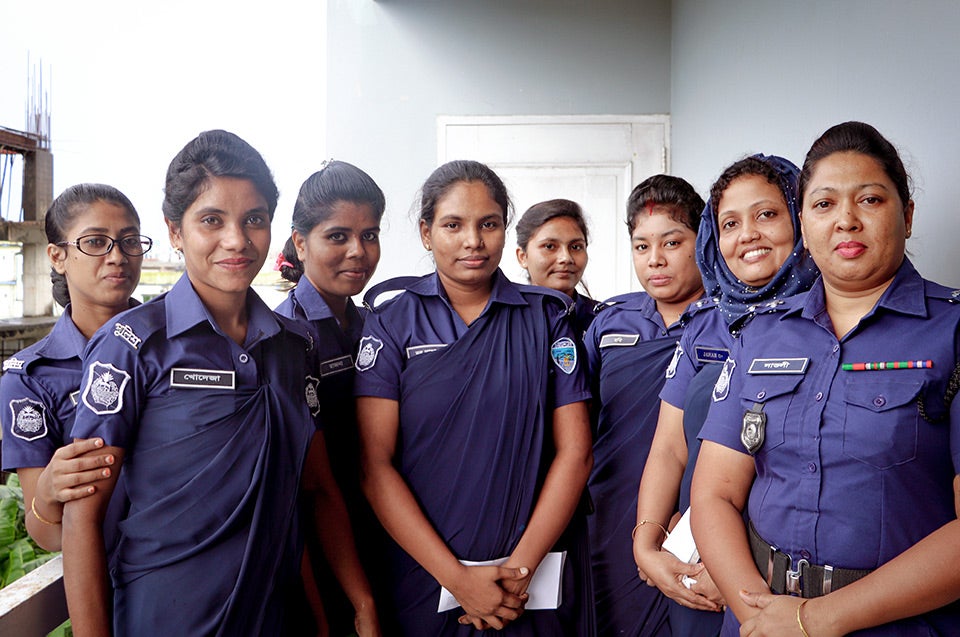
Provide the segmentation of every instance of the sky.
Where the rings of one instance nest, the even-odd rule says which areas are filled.
[[[277,251],[288,235],[293,205],[301,182],[319,167],[325,157],[325,71],[326,3],[322,0],[275,0],[268,2],[204,0],[167,0],[147,3],[110,0],[0,0],[0,126],[24,130],[29,74],[42,72],[49,100],[54,171],[54,196],[77,182],[100,182],[116,186],[130,198],[140,213],[144,233],[155,239],[155,258],[173,258],[161,212],[164,176],[169,162],[184,145],[203,130],[222,128],[240,135],[260,151],[273,172],[281,194],[272,230]],[[6,187],[0,208],[9,219]]]

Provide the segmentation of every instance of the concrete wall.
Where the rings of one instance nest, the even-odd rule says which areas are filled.
[[[615,1],[609,0],[449,0],[444,2],[410,1],[328,0],[328,154],[363,167],[383,187],[387,197],[387,215],[382,236],[383,256],[377,280],[396,274],[427,271],[432,267],[415,235],[415,226],[409,214],[418,187],[437,164],[436,116],[441,115],[662,114],[670,110],[670,0]]]
[[[921,273],[947,285],[960,285],[960,236],[955,187],[960,169],[960,44],[955,37],[960,28],[960,4],[952,0],[929,0],[907,3],[884,0],[809,0],[804,2],[733,0],[674,0],[672,20],[672,169],[704,192],[726,164],[749,152],[779,153],[800,164],[811,142],[830,125],[855,118],[873,124],[898,147],[915,182],[916,211],[913,236],[906,246]]]

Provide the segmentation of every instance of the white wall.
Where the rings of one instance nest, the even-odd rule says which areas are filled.
[[[377,281],[392,275],[427,271],[432,267],[417,239],[410,211],[417,189],[436,165],[436,116],[451,115],[656,114],[670,109],[670,0],[615,1],[609,0],[450,0],[443,2],[411,1],[328,0],[328,147],[330,156],[356,164],[370,173],[387,194],[387,213],[383,236],[383,255]]]
[[[704,194],[723,167],[747,152],[779,153],[800,164],[812,141],[830,125],[855,118],[873,124],[898,147],[915,182],[916,211],[913,236],[906,247],[922,274],[947,285],[960,285],[960,226],[956,204],[960,157],[960,47],[960,4],[954,0],[926,0],[908,3],[888,0],[807,0],[803,2],[734,0],[674,0],[672,22],[672,172],[686,177]]]

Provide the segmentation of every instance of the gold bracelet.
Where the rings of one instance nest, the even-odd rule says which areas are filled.
[[[52,526],[56,526],[61,524],[62,520],[56,522],[50,521],[46,519],[39,514],[35,505],[36,499],[34,495],[31,502],[31,510],[34,516],[41,522],[47,525]]]
[[[810,601],[808,597],[802,601],[797,607],[796,620],[803,637],[809,637],[809,635],[805,629],[801,619],[801,611],[805,604]]]
[[[663,525],[655,521],[647,519],[643,519],[635,526],[631,534],[631,538],[635,541],[635,536],[640,527],[646,524],[653,524],[660,528],[666,538],[669,538],[669,533]]]

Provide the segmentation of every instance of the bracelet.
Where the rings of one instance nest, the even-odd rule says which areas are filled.
[[[56,526],[61,524],[62,520],[56,522],[50,521],[46,519],[39,514],[35,505],[36,497],[33,497],[31,503],[31,510],[34,516],[41,522],[47,525],[52,526]]]
[[[640,527],[646,524],[653,524],[660,528],[666,538],[669,538],[669,533],[663,525],[653,520],[643,519],[635,526],[631,534],[631,537],[634,541],[636,534]]]
[[[797,607],[796,620],[803,637],[809,637],[809,635],[805,629],[801,619],[801,611],[804,606],[811,599],[807,598],[802,601]]]

